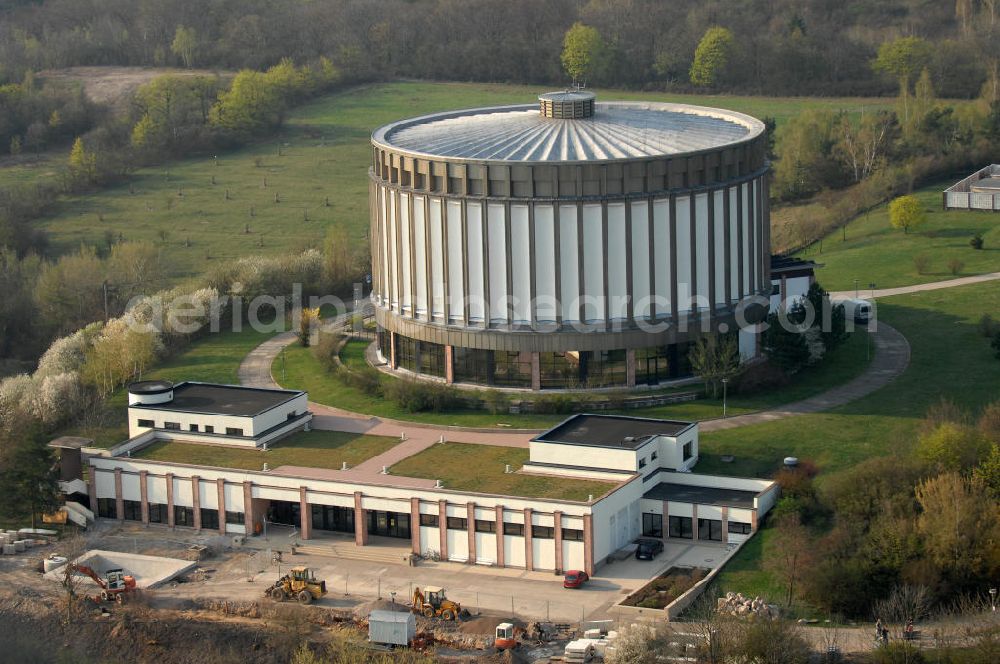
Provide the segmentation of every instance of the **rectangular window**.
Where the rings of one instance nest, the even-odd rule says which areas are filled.
[[[496,521],[481,520],[477,519],[475,521],[475,531],[477,532],[492,533],[496,532]]]
[[[467,530],[467,518],[451,517],[447,517],[446,521],[447,529],[456,530]]]
[[[245,516],[244,512],[225,511],[225,520],[227,524],[231,524],[242,525],[245,523]]]
[[[532,525],[532,539],[554,539],[554,529],[551,527]]]
[[[141,521],[142,517],[141,512],[141,503],[138,501],[124,500],[124,519],[132,521]]]
[[[154,503],[149,503],[149,523],[166,523],[167,506],[162,504]]]
[[[658,453],[657,451],[653,451],[650,458],[652,460],[657,460],[658,458]]]
[[[98,516],[102,518],[117,518],[116,506],[116,502],[114,498],[98,498]]]
[[[662,518],[662,514],[644,513],[642,516],[642,532],[643,536],[661,538],[663,537]]]
[[[565,541],[583,541],[583,530],[579,529],[574,529],[562,528],[562,539]]]
[[[669,516],[668,522],[669,532],[669,537],[674,538],[693,539],[693,525],[691,517],[687,517]]]
[[[242,428],[226,427],[226,435],[235,436],[244,436],[244,431]]]
[[[214,433],[214,426],[212,425],[205,425],[204,429],[206,433]]]
[[[176,526],[182,526],[193,527],[194,523],[193,516],[193,509],[190,507],[175,506],[174,507],[174,522]]]
[[[515,523],[504,522],[504,535],[519,536],[524,536],[524,528],[523,524]]]
[[[644,468],[646,466],[647,462],[646,458],[640,458],[638,465],[640,469]]]
[[[199,430],[199,425],[197,424],[190,424],[189,427],[189,431],[194,432],[198,432]]]
[[[419,523],[421,526],[432,527],[438,527],[439,521],[438,515],[430,514],[420,514],[419,519]]]
[[[686,462],[692,458],[692,449],[693,443],[689,442],[684,444],[683,449],[683,460]]]
[[[733,521],[728,521],[728,532],[732,534],[744,534],[749,535],[751,532],[751,524],[749,523]]]
[[[705,519],[698,519],[698,535],[700,540],[722,541],[722,524],[721,520]]]
[[[207,508],[200,508],[201,524],[201,528],[206,529],[217,530],[219,527],[219,515],[218,510]]]
[[[137,426],[140,427],[150,428],[154,428],[155,424],[153,420],[147,419],[137,419]]]
[[[180,430],[180,423],[174,422],[164,422],[164,429],[169,430]]]

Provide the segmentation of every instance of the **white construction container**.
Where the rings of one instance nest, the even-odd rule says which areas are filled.
[[[67,563],[67,558],[53,554],[44,559],[43,564],[43,568],[44,572],[49,572],[62,566]]]
[[[415,636],[416,632],[416,623],[414,614],[410,612],[401,612],[381,610],[373,610],[369,616],[369,642],[390,645],[408,646]]]

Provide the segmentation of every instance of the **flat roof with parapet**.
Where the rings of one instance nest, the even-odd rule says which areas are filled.
[[[173,386],[173,400],[159,404],[136,404],[135,407],[146,409],[193,413],[252,417],[269,410],[303,394],[303,391],[262,388],[186,381]]]
[[[712,487],[694,486],[662,482],[652,488],[643,495],[644,499],[660,500],[707,505],[723,506],[741,508],[753,508],[756,493],[752,491]]]
[[[614,415],[578,414],[569,418],[553,428],[535,437],[532,441],[624,449],[636,449],[655,436],[665,436],[674,437],[696,424],[691,422]]]

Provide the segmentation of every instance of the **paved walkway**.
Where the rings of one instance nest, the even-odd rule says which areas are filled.
[[[698,427],[702,432],[723,430],[782,419],[796,415],[826,411],[862,398],[886,385],[902,373],[908,366],[910,358],[910,347],[904,336],[894,328],[883,322],[877,322],[877,329],[871,334],[875,351],[874,358],[862,374],[849,382],[830,389],[822,393],[782,407],[723,419],[703,420]]]
[[[833,292],[829,294],[833,300],[852,298],[856,297],[867,298],[873,297],[877,298],[956,287],[992,281],[1000,279],[1000,272],[994,272],[979,275],[901,287],[873,290],[863,289]]]

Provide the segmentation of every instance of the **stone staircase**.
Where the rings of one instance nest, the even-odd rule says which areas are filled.
[[[400,547],[371,546],[356,546],[353,542],[337,541],[314,541],[303,542],[296,546],[297,553],[309,555],[358,560],[381,563],[403,565],[407,564],[408,548]]]

